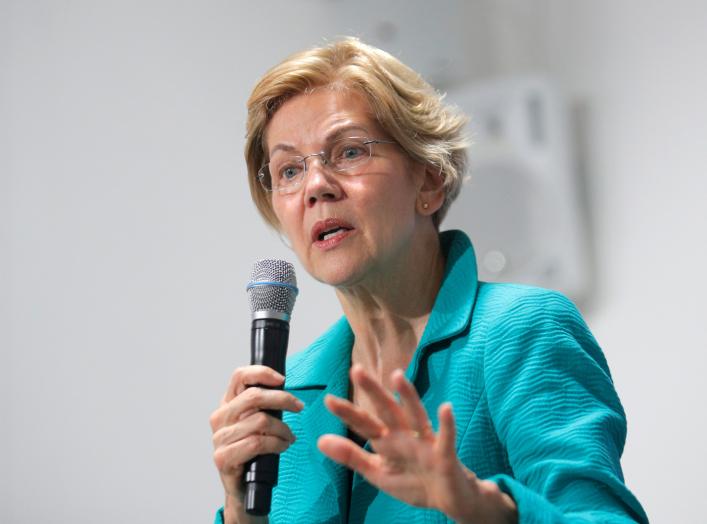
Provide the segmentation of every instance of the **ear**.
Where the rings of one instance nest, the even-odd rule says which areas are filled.
[[[440,209],[444,202],[445,196],[444,181],[440,167],[428,162],[423,165],[424,169],[420,174],[416,208],[419,213],[425,216],[432,216]]]

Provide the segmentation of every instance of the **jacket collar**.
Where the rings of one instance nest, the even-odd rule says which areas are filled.
[[[463,232],[453,230],[440,233],[441,247],[446,259],[445,272],[440,290],[437,296],[422,338],[406,372],[408,379],[414,383],[421,359],[432,345],[455,336],[464,330],[470,322],[478,285],[477,269],[473,247],[469,239]],[[348,392],[348,373],[354,336],[347,319],[344,316],[306,350],[288,359],[286,375],[286,389],[323,388],[336,384],[335,388],[345,396]]]
[[[409,381],[415,384],[420,362],[431,346],[435,344],[454,337],[466,329],[470,323],[478,286],[477,269],[475,255],[470,239],[462,231],[450,230],[440,234],[441,247],[446,259],[445,272],[442,283],[419,345],[415,352],[406,372]]]
[[[345,317],[341,317],[335,324],[328,329],[325,333],[306,349],[287,360],[286,379],[286,389],[296,389],[325,387],[330,383],[334,373],[348,372],[348,368],[345,364],[349,363],[354,340],[354,335],[348,322]]]

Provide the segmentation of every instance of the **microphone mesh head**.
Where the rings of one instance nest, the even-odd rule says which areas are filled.
[[[273,259],[261,259],[254,264],[247,290],[251,310],[253,314],[260,311],[273,311],[286,314],[289,318],[292,312],[298,291],[294,267],[291,263],[283,260]]]

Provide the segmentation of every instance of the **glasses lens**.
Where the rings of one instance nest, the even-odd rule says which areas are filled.
[[[261,169],[259,175],[261,183],[266,190],[272,191],[287,192],[292,191],[299,185],[304,173],[304,163],[301,157],[278,157],[273,159]]]
[[[283,193],[296,191],[306,173],[305,158],[298,156],[277,155],[271,158],[270,162],[261,168],[258,175],[261,185],[268,191],[277,191]],[[371,143],[368,139],[360,137],[350,137],[335,140],[328,149],[328,154],[316,153],[305,157],[320,156],[324,165],[328,166],[335,171],[344,172],[351,172],[370,159],[372,154]]]
[[[371,158],[371,151],[370,144],[363,138],[352,137],[346,138],[335,141],[332,145],[329,156],[329,160],[333,168],[338,171],[349,171],[359,166]]]

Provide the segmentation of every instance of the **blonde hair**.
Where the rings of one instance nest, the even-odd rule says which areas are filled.
[[[316,47],[293,55],[268,71],[256,85],[248,101],[247,130],[245,152],[251,195],[262,217],[275,229],[279,229],[279,223],[272,207],[270,195],[262,187],[257,179],[258,172],[267,161],[265,134],[269,121],[284,102],[297,95],[308,92],[315,88],[329,85],[355,89],[365,96],[379,124],[414,160],[429,163],[439,169],[445,191],[445,202],[432,218],[438,228],[452,202],[459,193],[467,161],[466,153],[467,141],[463,134],[467,118],[461,113],[443,102],[443,97],[418,74],[390,54],[353,38],[346,38],[321,47]]]

